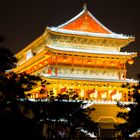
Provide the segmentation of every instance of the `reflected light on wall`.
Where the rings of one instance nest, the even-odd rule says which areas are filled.
[[[84,90],[81,90],[80,95],[80,97],[84,97]]]

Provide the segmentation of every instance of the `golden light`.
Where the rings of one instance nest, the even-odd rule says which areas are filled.
[[[36,98],[40,97],[39,96],[38,92],[37,94],[36,92]]]
[[[46,60],[43,62],[46,64],[48,64],[48,61]]]
[[[86,62],[89,64],[91,64],[91,61],[89,60]]]
[[[37,69],[37,66],[35,64],[34,69]]]
[[[113,62],[111,62],[111,65],[114,66],[116,64]]]
[[[44,65],[41,63],[38,65],[41,67]]]
[[[46,53],[45,57],[48,58],[52,55],[48,53]]]
[[[84,97],[84,93],[85,94],[83,89],[82,91],[81,89],[80,96],[80,97]]]
[[[63,57],[63,61],[66,62],[67,61],[67,57]]]
[[[94,94],[93,93],[89,95],[91,99],[94,98]]]
[[[129,59],[128,62],[131,66],[134,62],[132,59]]]

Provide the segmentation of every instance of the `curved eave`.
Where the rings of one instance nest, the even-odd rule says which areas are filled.
[[[72,53],[76,55],[83,55],[88,56],[103,57],[111,57],[120,58],[129,59],[137,56],[137,53],[125,53],[121,52],[117,53],[118,52],[113,53],[109,52],[111,53],[105,52],[107,53],[102,53],[98,51],[97,53],[97,51],[95,52],[93,51],[92,53],[92,50],[89,50],[89,52],[84,52],[87,50],[78,49],[74,49],[62,47],[48,46],[46,47],[50,50],[49,51],[57,53],[61,53],[59,52],[63,53],[72,54]]]
[[[97,83],[102,84],[106,85],[104,84],[110,85],[110,82],[112,85],[112,83],[120,85],[128,83],[132,85],[137,85],[138,83],[138,81],[131,79],[121,80],[107,79],[99,79],[87,78],[83,78],[69,77],[64,77],[56,76],[58,77],[54,76],[47,76],[49,77],[45,77],[46,79],[52,81],[50,80],[61,81],[67,81],[74,82],[72,81],[79,82],[87,82],[96,84]],[[43,74],[42,76],[44,77]]]
[[[24,70],[26,70],[26,68],[34,64],[35,66],[35,63],[44,58],[45,58],[46,51],[42,51],[36,55],[22,64],[18,66],[15,68],[14,67],[14,72],[18,73]]]
[[[111,34],[95,33],[86,32],[80,31],[68,30],[55,28],[53,27],[47,27],[46,30],[47,31],[53,34],[58,35],[72,36],[76,36],[88,38],[105,39],[125,40],[128,42],[131,42],[135,40],[135,37],[131,36],[125,36],[121,34],[114,34],[116,33]]]
[[[15,53],[15,57],[18,59],[21,55],[25,55],[23,54],[30,49],[32,49],[36,44],[40,44],[40,41],[45,38],[45,35],[43,33],[42,35],[38,37],[38,38],[28,45],[26,47],[16,54]]]

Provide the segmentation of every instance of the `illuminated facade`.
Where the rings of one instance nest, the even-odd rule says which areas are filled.
[[[51,84],[46,86],[46,91],[53,90],[54,94],[63,93],[70,89],[76,90],[75,91],[79,95],[79,99],[108,102],[119,100],[124,102],[131,101],[128,95],[132,93],[132,89],[122,88],[121,85],[128,83],[131,85],[137,84],[137,81],[127,79],[126,74],[126,63],[133,64],[133,58],[137,56],[137,53],[120,52],[121,48],[127,46],[131,42],[133,42],[135,38],[131,36],[126,36],[121,34],[117,34],[111,31],[104,26],[84,7],[84,8],[79,14],[69,21],[57,27],[47,27],[44,33],[38,38],[26,47],[15,56],[18,58],[18,65],[14,72],[20,73],[21,72],[26,72],[30,74],[40,75],[47,79]],[[31,98],[37,98],[45,95],[40,95],[36,92],[33,92]]]

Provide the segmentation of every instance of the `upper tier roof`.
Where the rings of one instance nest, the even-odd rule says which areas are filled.
[[[87,32],[100,33],[111,34],[112,32],[99,22],[89,11],[84,9],[83,11],[73,18],[67,22],[59,26],[58,25],[58,29],[64,29],[68,30],[83,31]]]
[[[66,34],[73,34],[85,36],[89,36],[110,38],[125,39],[133,39],[129,42],[134,41],[134,37],[132,36],[128,36],[120,34],[117,34],[113,32],[108,29],[93,16],[87,9],[83,9],[80,13],[70,20],[63,24],[57,27],[47,27],[47,29],[52,31],[54,32]]]

